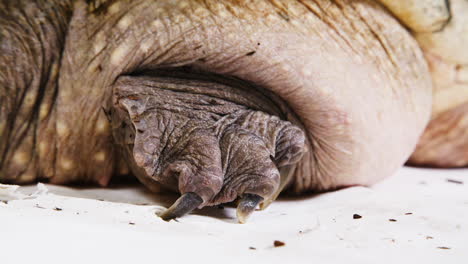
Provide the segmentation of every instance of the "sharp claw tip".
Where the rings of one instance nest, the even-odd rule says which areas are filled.
[[[247,218],[242,216],[237,215],[238,221],[240,224],[245,224],[247,222]]]
[[[190,212],[196,208],[203,203],[203,199],[198,195],[194,193],[185,193],[169,208],[159,215],[159,217],[165,221],[169,221],[178,217],[180,217]]]
[[[239,207],[237,210],[237,218],[239,223],[244,224],[246,223],[248,218],[249,218],[251,214],[254,210],[244,210]]]
[[[159,215],[159,216],[161,219],[167,222],[171,220],[177,218],[174,216],[172,216],[166,211]]]
[[[243,224],[247,222],[247,220],[252,213],[260,202],[264,200],[261,196],[254,194],[245,194],[242,198],[237,208],[237,218],[239,223]]]

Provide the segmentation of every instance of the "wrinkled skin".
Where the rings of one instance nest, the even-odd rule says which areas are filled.
[[[162,217],[170,220],[195,208],[229,202],[241,197],[238,214],[242,222],[262,200],[265,208],[282,190],[298,193],[330,190],[355,185],[370,185],[390,175],[408,159],[431,115],[431,76],[419,45],[406,29],[381,5],[372,1],[248,1],[119,1],[5,1],[1,3],[0,61],[2,65],[0,80],[0,182],[29,183],[39,180],[59,184],[78,182],[94,182],[105,186],[113,176],[131,173],[152,190],[168,189],[180,192],[182,198]]]

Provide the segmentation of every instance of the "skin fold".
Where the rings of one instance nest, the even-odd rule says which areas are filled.
[[[409,161],[410,164],[417,165],[444,167],[464,167],[468,166],[468,107],[468,53],[466,47],[468,43],[468,2],[463,0],[413,0],[409,1],[401,0],[378,0],[383,4],[409,29],[422,49],[429,66],[433,84],[433,98],[431,120]]]
[[[383,5],[371,0],[299,1],[221,1],[207,0],[151,1],[147,0],[129,1],[4,1],[0,5],[0,63],[0,182],[29,183],[40,180],[56,184],[92,182],[105,186],[113,176],[133,174],[151,190],[169,189],[181,193],[181,197],[162,218],[171,219],[195,208],[229,202],[240,198],[238,216],[242,223],[260,202],[266,207],[283,190],[295,193],[332,190],[355,185],[370,185],[392,174],[408,160],[431,116],[432,86],[431,72],[419,44],[406,28]]]

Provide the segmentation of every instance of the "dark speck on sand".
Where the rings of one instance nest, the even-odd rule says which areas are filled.
[[[353,219],[360,219],[363,217],[361,215],[357,214],[353,214]]]

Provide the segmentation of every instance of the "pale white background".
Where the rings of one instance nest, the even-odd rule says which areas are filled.
[[[12,186],[0,186],[0,200],[9,200],[7,204],[0,202],[0,263],[190,263],[366,263],[468,263],[468,170],[436,170],[403,168],[393,177],[371,188],[357,187],[324,194],[299,198],[281,198],[264,211],[255,212],[246,225],[237,224],[234,208],[211,208],[200,210],[175,222],[164,222],[155,215],[173,202],[177,197],[170,195],[155,196],[139,186],[119,186],[108,189],[90,188],[71,188],[48,185],[21,187],[15,191]],[[272,247],[275,239],[287,243],[282,247]],[[360,214],[362,219],[353,219],[353,214]],[[456,184],[447,180],[462,181]]]

